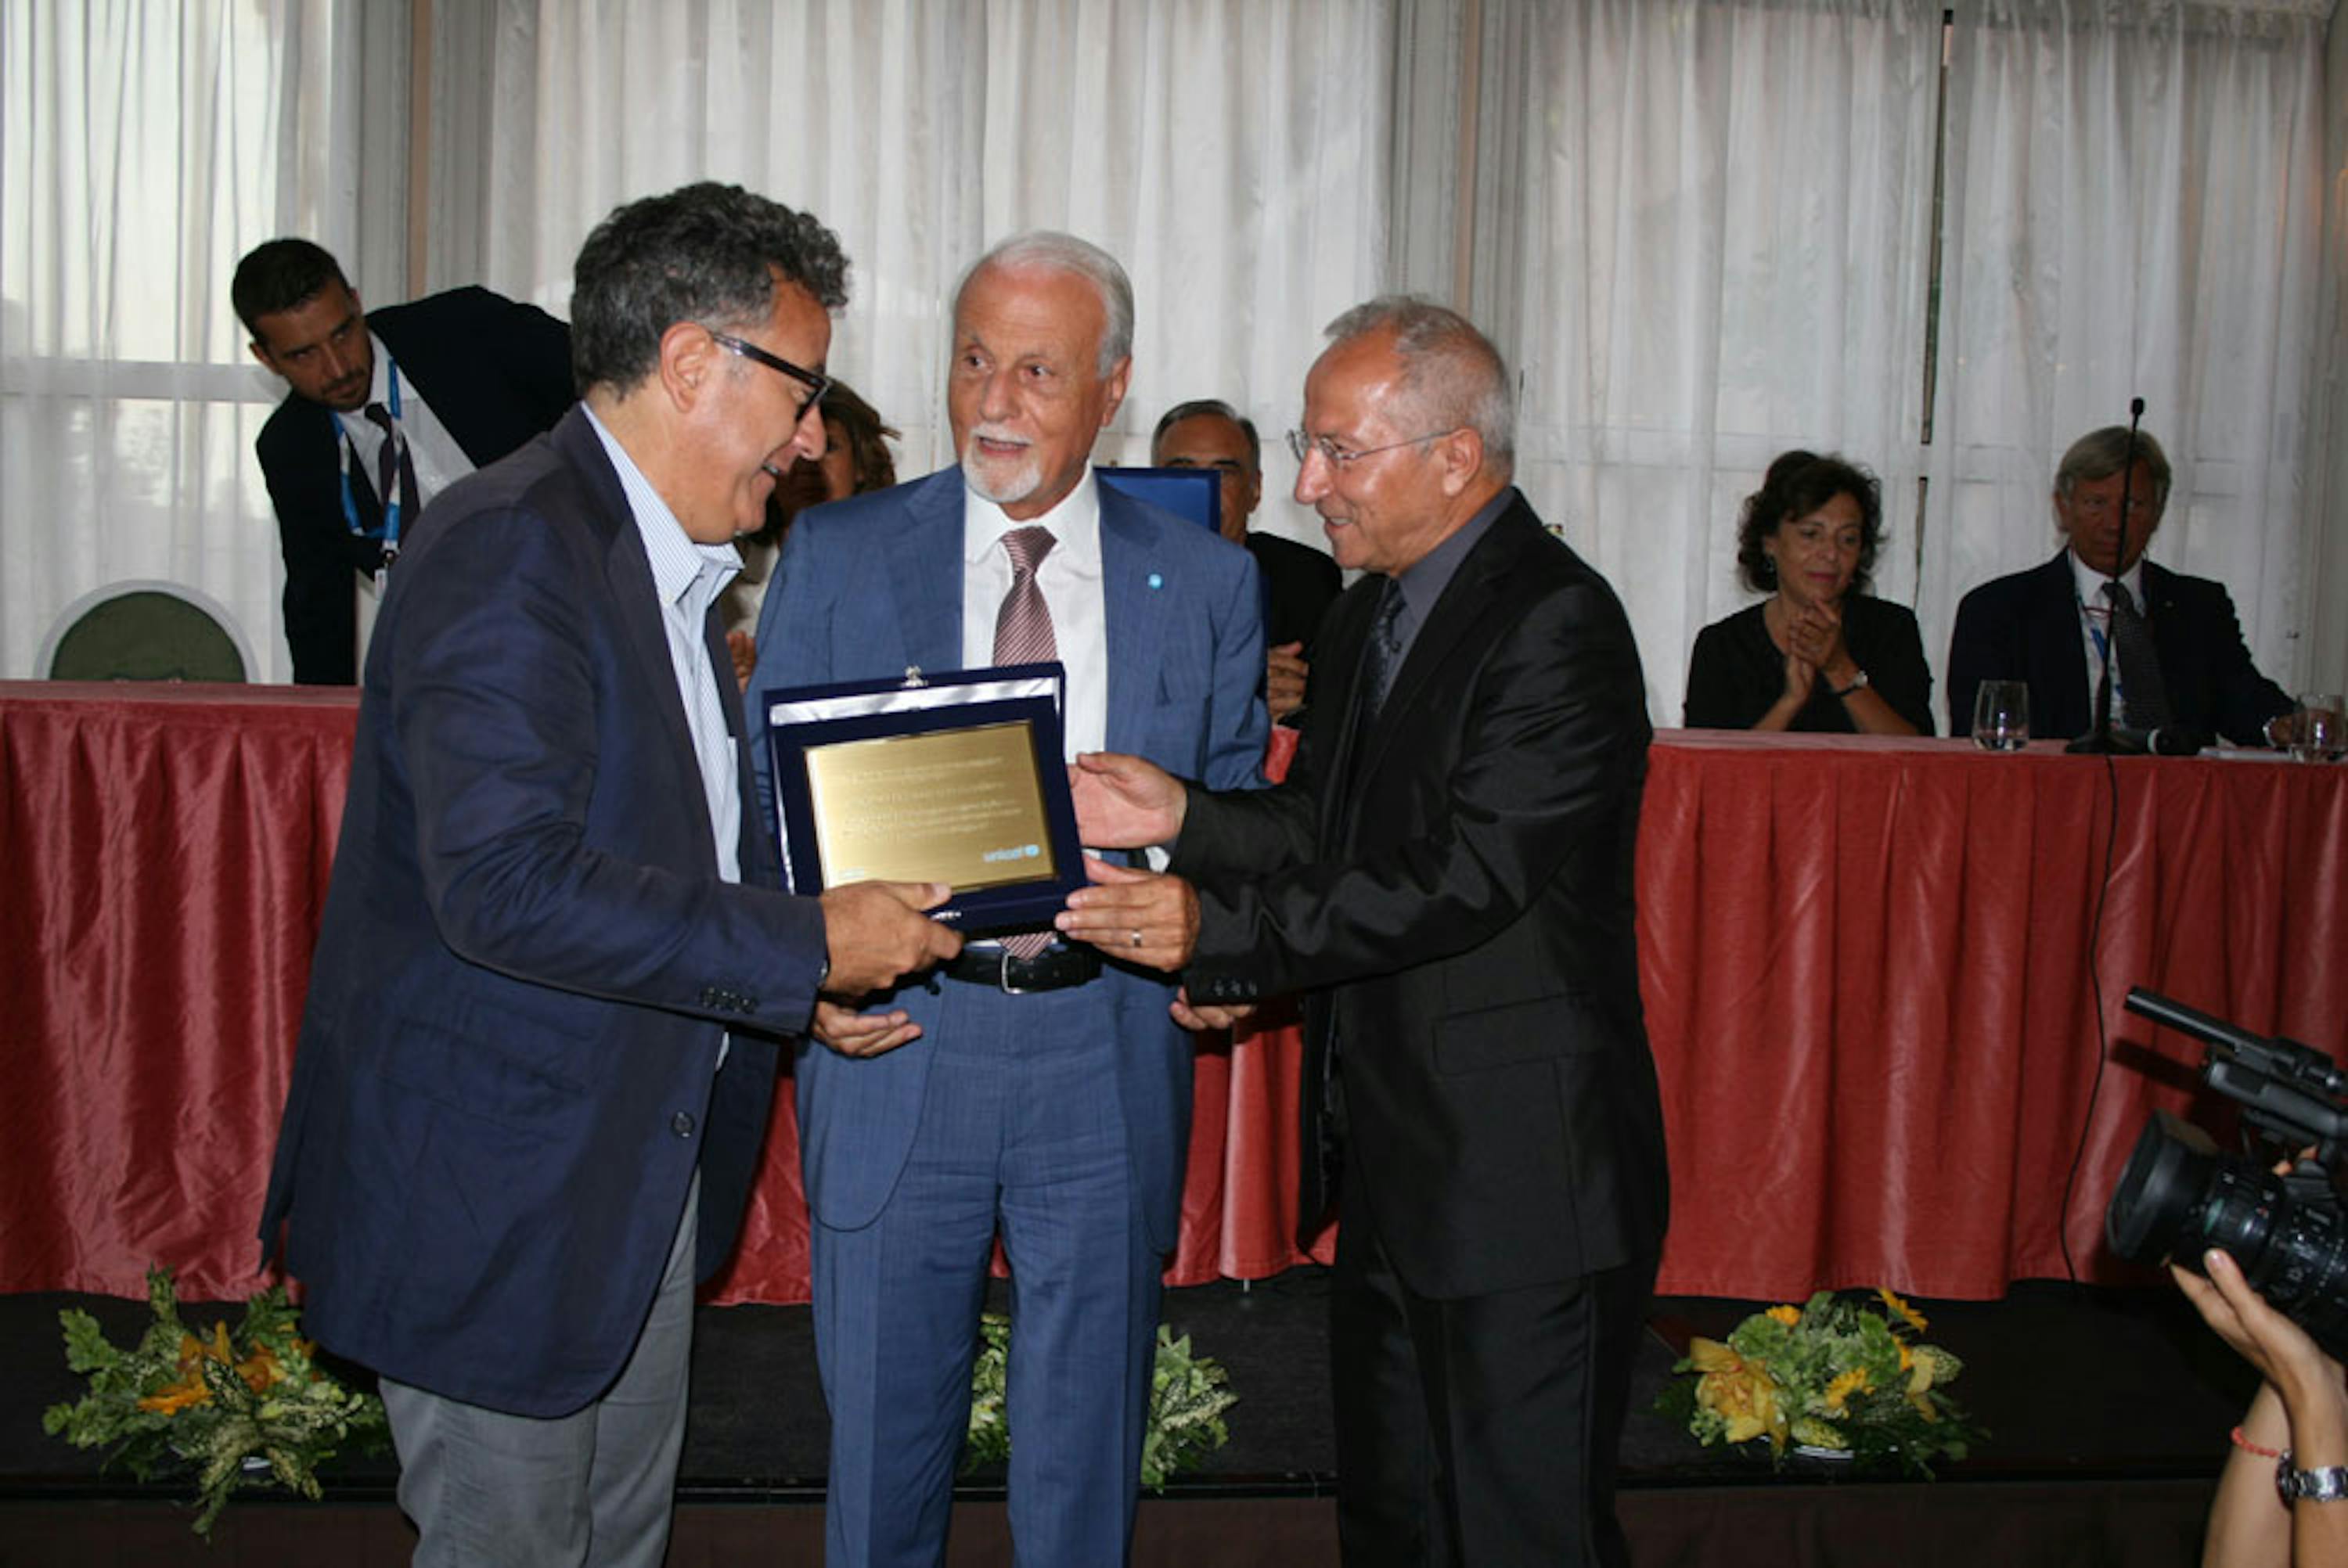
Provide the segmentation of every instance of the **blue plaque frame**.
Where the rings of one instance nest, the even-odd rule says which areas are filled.
[[[760,694],[767,716],[778,837],[789,886],[796,894],[815,895],[827,886],[816,828],[806,760],[808,752],[837,743],[1014,723],[1025,726],[1042,793],[1053,869],[1034,877],[984,887],[958,887],[931,917],[974,934],[1048,927],[1070,893],[1088,883],[1066,770],[1060,695],[1065,689],[1065,669],[1056,662],[947,672],[901,681],[870,681],[819,686],[770,689]],[[1024,695],[956,696],[958,690],[999,692],[1009,687],[1045,685]],[[778,707],[802,714],[812,709],[828,716],[778,718]]]

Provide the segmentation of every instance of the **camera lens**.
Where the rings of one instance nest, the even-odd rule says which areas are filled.
[[[2250,1285],[2336,1357],[2348,1350],[2348,1230],[2327,1188],[2322,1201],[2296,1201],[2281,1178],[2245,1159],[2222,1155],[2201,1130],[2161,1112],[2141,1134],[2106,1210],[2106,1235],[2116,1253],[2133,1261],[2152,1264],[2168,1258],[2199,1272],[2201,1255],[2211,1245],[2222,1247],[2240,1264]]]

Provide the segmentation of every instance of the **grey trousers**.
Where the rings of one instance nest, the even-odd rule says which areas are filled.
[[[401,1468],[397,1501],[419,1532],[415,1568],[658,1568],[665,1555],[685,1417],[692,1332],[698,1180],[695,1176],[649,1317],[620,1377],[604,1395],[572,1415],[548,1420],[492,1411],[384,1378],[381,1387]]]

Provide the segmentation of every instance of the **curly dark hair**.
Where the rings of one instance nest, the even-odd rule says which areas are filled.
[[[623,205],[607,216],[588,237],[575,262],[571,332],[574,378],[582,394],[594,385],[632,388],[657,364],[661,335],[678,322],[697,322],[731,330],[757,324],[771,311],[776,279],[802,287],[828,311],[839,311],[847,302],[849,264],[835,236],[820,220],[736,186],[701,182]]]
[[[1781,455],[1770,464],[1761,489],[1746,498],[1741,510],[1737,538],[1738,577],[1744,587],[1757,592],[1772,592],[1777,585],[1775,563],[1763,549],[1761,542],[1788,520],[1810,515],[1839,495],[1848,494],[1859,504],[1861,516],[1861,548],[1850,590],[1863,593],[1871,590],[1871,568],[1882,538],[1879,486],[1872,472],[1837,455],[1795,450]]]

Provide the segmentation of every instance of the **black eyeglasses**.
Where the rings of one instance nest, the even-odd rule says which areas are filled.
[[[808,395],[802,401],[793,421],[794,428],[804,420],[809,409],[820,402],[834,383],[822,373],[805,368],[772,354],[743,339],[712,329],[706,329],[714,342],[729,352],[765,366],[808,387]]]

